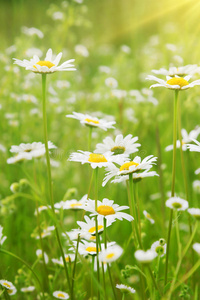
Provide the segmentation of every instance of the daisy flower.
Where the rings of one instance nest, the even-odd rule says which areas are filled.
[[[145,210],[144,209],[143,213],[146,219],[150,221],[151,224],[154,224],[156,222],[154,220],[149,213]]]
[[[155,257],[156,256],[160,255],[158,256],[163,257],[166,253],[166,244],[167,243],[163,242],[163,239],[159,239],[161,240],[154,242],[151,246],[151,250],[155,253]]]
[[[69,295],[66,293],[62,291],[54,291],[53,294],[54,297],[58,299],[69,299]]]
[[[136,148],[141,146],[141,144],[135,142],[138,140],[138,137],[134,137],[130,134],[125,137],[121,134],[118,135],[116,137],[114,141],[111,137],[106,137],[103,141],[103,143],[100,143],[96,145],[96,150],[93,152],[97,153],[101,153],[102,154],[108,151],[110,151],[114,153],[114,155],[124,154],[128,155],[138,151],[138,148]]]
[[[117,88],[118,84],[118,82],[115,78],[111,77],[109,77],[105,79],[105,82],[106,86],[110,87],[111,88]]]
[[[57,71],[75,71],[74,65],[70,63],[74,62],[74,59],[69,60],[64,62],[64,63],[59,66],[58,65],[62,56],[62,52],[61,52],[53,59],[52,49],[49,49],[46,54],[45,58],[42,62],[37,55],[34,55],[32,59],[29,61],[25,59],[23,60],[15,59],[14,57],[14,64],[16,64],[20,66],[26,68],[24,69],[32,71],[35,73],[43,73],[47,74],[49,73],[53,73]]]
[[[103,154],[91,153],[92,152],[77,150],[80,152],[73,152],[70,156],[68,160],[70,161],[81,162],[82,164],[89,163],[93,169],[97,168],[97,167],[101,168],[102,167],[106,167],[110,165],[114,162],[116,162],[116,164],[119,160],[119,157],[115,156],[112,155],[112,152],[109,152],[109,151]]]
[[[120,211],[122,210],[129,209],[129,206],[119,206],[118,204],[114,204],[114,201],[106,198],[105,198],[101,201],[97,200],[97,212],[95,209],[95,200],[87,200],[85,206],[85,210],[91,212],[91,214],[90,216],[98,215],[103,216],[107,219],[108,222],[114,222],[116,219],[121,220],[125,219],[129,221],[133,221],[133,217],[126,213]]]
[[[82,256],[92,255],[96,255],[97,253],[96,243],[92,242],[89,242],[82,240],[79,244],[78,250],[79,254],[84,255]],[[75,248],[77,246],[77,242],[75,241],[73,243]],[[70,248],[69,250],[73,250],[74,252],[74,248]],[[99,251],[100,251],[99,247],[98,250]]]
[[[193,244],[193,248],[197,253],[199,256],[200,254],[200,243],[195,243]]]
[[[63,201],[59,202],[61,203],[57,203],[55,204],[55,208],[59,208],[63,207],[62,208],[67,210],[69,209],[73,210],[77,210],[84,209],[84,206],[88,196],[87,194],[83,196],[79,201],[75,199]]]
[[[39,142],[35,142],[31,143],[26,143],[28,144],[22,143],[18,146],[15,145],[11,146],[10,152],[13,153],[21,154],[25,153],[29,155],[30,155],[31,158],[38,158],[44,155],[45,153],[45,146],[43,143]],[[55,149],[57,148],[53,143],[49,141],[48,144],[48,149]]]
[[[73,262],[75,259],[75,254],[71,253],[73,254],[65,254],[65,260],[68,264],[68,262]],[[56,259],[52,258],[52,262],[55,264],[57,264],[61,266],[64,266],[62,257],[58,258],[60,259]]]
[[[182,140],[182,150],[185,151],[189,148],[187,144],[188,143],[193,141],[194,138],[195,140],[198,136],[200,132],[200,128],[198,126],[198,128],[193,130],[188,134],[186,130],[184,129],[181,130]],[[165,148],[165,151],[168,151],[173,150],[173,145],[170,145]],[[180,148],[180,142],[181,141],[177,140],[176,145],[177,148]]]
[[[129,293],[134,294],[136,292],[135,289],[132,288],[123,284],[116,284],[116,288],[120,289],[122,293]]]
[[[137,260],[141,263],[147,264],[151,262],[156,256],[154,251],[150,250],[145,251],[141,250],[137,250],[134,255],[136,259]]]
[[[174,90],[185,90],[200,84],[200,79],[192,82],[190,83],[188,82],[189,80],[192,76],[190,75],[183,77],[179,77],[175,75],[175,77],[166,76],[166,80],[164,80],[152,75],[148,75],[146,79],[151,80],[158,82],[159,83],[150,86],[150,88],[159,87],[163,87]]]
[[[188,211],[188,213],[194,217],[198,220],[200,220],[200,208],[189,208]]]
[[[6,236],[3,236],[3,228],[0,224],[0,245],[2,246],[4,242],[7,238]]]
[[[22,292],[26,293],[31,292],[35,290],[35,287],[34,286],[31,286],[27,287],[21,288],[21,292]]]
[[[67,117],[79,120],[82,125],[85,125],[91,127],[97,127],[103,129],[105,131],[107,131],[107,129],[116,128],[113,125],[117,122],[113,121],[108,121],[104,119],[100,119],[87,114],[78,113],[74,111],[72,115],[66,115],[66,117]]]
[[[178,211],[183,211],[187,209],[188,207],[188,201],[185,200],[178,197],[172,197],[166,201],[165,205],[170,208],[172,209],[176,209]]]
[[[78,221],[77,222],[78,226],[79,224],[80,230],[80,235],[81,233],[83,234],[85,233],[91,235],[95,235],[96,233],[96,223],[94,218],[91,219],[87,216],[84,217],[85,221],[86,222]],[[104,217],[99,215],[98,216],[98,233],[102,233],[104,229]],[[111,222],[106,222],[106,227],[110,226],[113,223]]]
[[[190,151],[195,152],[200,152],[200,141],[199,143],[196,139],[192,139],[192,141],[197,145],[189,144],[186,145]]]
[[[196,64],[194,65],[189,65],[177,67],[172,66],[171,68],[170,66],[168,70],[164,68],[160,68],[159,70],[152,70],[152,72],[158,75],[163,75],[173,77],[176,75],[181,77],[184,76],[188,75],[192,75],[199,72],[199,68]]]
[[[157,158],[152,155],[148,156],[142,160],[141,157],[137,156],[132,160],[134,161],[128,161],[124,162],[122,159],[119,163],[120,167],[117,167],[113,164],[108,166],[106,169],[108,172],[105,177],[102,185],[105,186],[108,181],[112,178],[115,177],[115,178],[112,182],[119,182],[124,181],[129,179],[129,174],[132,174],[133,179],[137,179],[145,177],[153,176],[158,175],[156,172],[148,172],[151,168],[153,164],[155,164]],[[144,170],[144,172],[143,173],[140,171]]]
[[[15,290],[15,287],[12,282],[5,280],[1,279],[3,280],[0,280],[0,285],[7,289],[7,290],[11,290],[11,292],[14,288]]]
[[[115,245],[111,246],[103,250],[99,253],[99,261],[105,263],[110,263],[115,261],[122,255],[123,251],[123,249],[118,245]]]
[[[39,206],[38,209],[35,210],[34,215],[37,215],[37,213],[41,213],[41,212],[52,208],[51,207],[50,205],[45,206],[43,205],[41,206]]]

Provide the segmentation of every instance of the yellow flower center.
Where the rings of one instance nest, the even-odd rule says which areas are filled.
[[[6,293],[10,294],[14,291],[11,289],[10,289],[6,291],[8,292]]]
[[[113,151],[115,155],[119,154],[123,154],[125,151],[125,147],[121,146],[116,146],[112,148],[111,151],[112,153]]]
[[[57,297],[65,298],[65,297],[63,293],[59,293],[58,292]]]
[[[99,124],[99,121],[87,118],[83,121],[96,124]]]
[[[10,284],[4,282],[3,285],[8,288],[12,287],[11,286]]]
[[[176,209],[178,209],[182,207],[183,206],[179,203],[177,202],[174,202],[173,204],[172,202],[172,206]]]
[[[71,206],[69,207],[73,208],[78,207],[83,205],[80,203],[74,203],[69,205]]]
[[[45,66],[49,68],[53,67],[54,66],[56,65],[49,61],[40,61],[36,63],[36,65]],[[33,67],[36,68],[35,64]]]
[[[132,166],[136,166],[136,168],[139,164],[133,161],[125,163],[120,167],[120,171],[129,170],[129,167]]]
[[[65,256],[65,261],[68,262],[69,262],[69,258],[70,259],[68,255],[66,258]]]
[[[88,232],[93,233],[96,231],[96,227],[91,227],[88,231]],[[103,225],[99,225],[98,227],[98,231],[102,229],[103,227]]]
[[[86,251],[91,252],[96,252],[96,247],[90,247],[90,246],[86,248]],[[100,250],[99,248],[98,250]]]
[[[166,83],[170,85],[179,85],[181,87],[185,86],[189,84],[188,81],[187,81],[183,78],[178,78],[180,77],[176,78],[178,77],[174,77],[170,79],[166,82]]]
[[[106,258],[109,259],[113,257],[114,255],[114,253],[110,253],[106,255]]]
[[[92,153],[89,155],[89,157],[88,161],[91,162],[96,163],[107,162],[107,160],[104,155],[100,154]]]
[[[151,219],[152,219],[150,214],[148,212],[146,215],[146,218]]]
[[[115,214],[115,212],[113,208],[113,207],[106,205],[101,205],[97,208],[97,212],[102,215],[106,216],[108,215]]]

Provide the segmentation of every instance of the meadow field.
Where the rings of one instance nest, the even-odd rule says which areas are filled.
[[[199,226],[200,214],[200,61],[199,19],[200,7],[199,0],[151,0],[55,0],[0,0],[1,45],[0,50],[0,169],[0,299],[41,300],[57,299],[90,300],[133,299],[140,300],[200,299],[200,230]]]

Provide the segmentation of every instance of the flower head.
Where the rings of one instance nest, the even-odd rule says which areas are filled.
[[[152,70],[152,72],[159,75],[163,75],[167,76],[174,77],[175,75],[180,76],[192,75],[199,72],[199,67],[196,65],[185,65],[187,66],[173,67],[169,67],[169,69],[162,68],[158,70]]]
[[[81,124],[86,126],[93,127],[97,127],[102,129],[106,131],[109,129],[114,128],[114,126],[113,125],[117,122],[113,121],[108,121],[104,119],[100,119],[96,117],[91,116],[91,115],[74,112],[73,113],[72,115],[66,115],[66,117],[67,117],[79,120]]]
[[[170,208],[172,209],[176,209],[178,211],[183,211],[187,209],[188,207],[188,201],[185,200],[178,197],[172,197],[166,201],[165,205]]]
[[[134,294],[136,292],[135,289],[132,288],[123,284],[116,284],[116,288],[120,289],[122,293],[129,293]]]
[[[56,203],[55,203],[54,207],[59,209],[62,208],[67,210],[69,209],[73,210],[77,210],[84,209],[84,206],[87,199],[87,194],[83,196],[79,201],[75,199],[63,201]]]
[[[110,151],[114,153],[114,155],[126,154],[128,155],[138,151],[138,148],[136,148],[141,146],[141,144],[135,142],[138,140],[138,137],[134,137],[130,134],[125,137],[121,134],[118,135],[116,137],[114,141],[111,137],[106,137],[103,141],[103,143],[100,143],[96,145],[96,150],[93,152],[98,153],[102,153],[102,154],[108,151]]]
[[[94,170],[97,167],[101,168],[102,167],[106,167],[110,165],[114,162],[118,162],[118,157],[112,155],[112,152],[107,152],[103,154],[92,153],[87,151],[83,151],[79,150],[79,152],[75,152],[70,155],[69,160],[70,161],[72,161],[81,162],[82,164],[89,163]]]
[[[78,221],[77,222],[77,223],[81,229],[80,228],[80,233],[83,234],[85,233],[91,235],[95,235],[96,233],[96,223],[94,218],[91,219],[87,216],[84,217],[85,221],[86,222]],[[104,228],[104,218],[105,217],[98,215],[98,233],[99,233],[103,232]],[[110,221],[106,222],[106,227],[110,226],[112,223],[113,222]]]
[[[189,208],[188,211],[188,213],[198,220],[200,220],[200,208]]]
[[[35,286],[31,286],[27,287],[21,288],[21,292],[26,293],[27,293],[31,292],[35,290]]]
[[[53,294],[54,297],[58,299],[69,299],[69,295],[66,293],[62,291],[54,291]]]
[[[166,76],[166,80],[164,80],[152,75],[148,75],[146,79],[151,80],[158,82],[158,83],[151,86],[150,88],[157,87],[164,87],[169,89],[178,90],[185,90],[200,84],[200,80],[197,80],[190,83],[188,82],[191,77],[191,75],[190,75],[183,77],[173,76],[175,77]]]
[[[105,263],[110,263],[115,261],[122,255],[123,251],[123,249],[118,245],[113,245],[103,250],[99,253],[99,261]]]
[[[187,143],[191,142],[198,137],[198,136],[200,132],[200,128],[198,126],[197,128],[188,133],[186,133],[188,132],[184,129],[181,130],[182,138],[182,150],[185,151],[190,147],[188,146],[192,146],[195,147],[195,145],[190,144],[188,145]],[[165,148],[166,152],[167,151],[173,150],[173,145],[170,145]],[[180,140],[177,140],[176,145],[177,148],[180,148]]]
[[[53,56],[52,49],[49,49],[46,54],[45,60],[41,61],[37,55],[34,55],[32,59],[29,61],[25,59],[23,60],[15,59],[14,57],[14,64],[16,64],[20,66],[26,68],[24,69],[32,71],[35,73],[45,73],[43,74],[53,73],[57,71],[72,71],[76,70],[73,64],[70,63],[74,62],[74,59],[69,60],[64,62],[64,63],[59,66],[58,65],[62,56],[62,55],[61,51],[53,60]]]
[[[108,181],[113,177],[115,177],[116,178],[110,182],[118,182],[125,181],[129,179],[129,174],[132,174],[133,179],[137,179],[152,176],[159,175],[155,172],[148,172],[151,168],[157,159],[157,158],[152,155],[151,155],[149,156],[148,156],[142,160],[141,157],[137,156],[131,161],[125,161],[124,163],[124,159],[118,162],[119,166],[120,167],[117,167],[113,164],[108,166],[106,169],[108,172],[105,177],[103,182],[103,186],[105,186]]]
[[[137,250],[134,255],[135,255],[136,260],[137,260],[141,263],[147,264],[151,262],[156,256],[154,251],[150,250],[145,251],[141,250]]]
[[[85,210],[91,212],[91,215],[89,216],[99,215],[105,217],[108,221],[109,222],[113,222],[117,219],[121,220],[124,219],[125,219],[132,222],[133,218],[131,215],[120,211],[130,208],[127,206],[119,206],[118,204],[114,204],[114,201],[106,198],[105,197],[102,201],[102,202],[98,200],[97,203],[97,212],[95,209],[95,200],[87,200],[85,206]]]
[[[149,213],[145,210],[144,209],[143,213],[145,217],[145,218],[149,220],[151,224],[154,224],[156,222],[154,220]]]

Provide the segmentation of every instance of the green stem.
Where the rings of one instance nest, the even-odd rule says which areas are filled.
[[[129,183],[130,193],[130,197],[133,207],[133,213],[135,229],[136,234],[138,242],[139,245],[142,250],[143,248],[141,240],[141,236],[140,236],[137,224],[137,218],[138,220],[136,212],[137,205],[136,200],[134,196],[133,189],[133,181],[132,174],[129,174]]]
[[[89,126],[89,130],[88,141],[88,151],[91,151],[91,147],[92,133],[92,128],[93,130],[92,126]]]
[[[113,283],[111,273],[109,264],[107,264],[107,266],[109,277],[113,292],[114,296],[114,299],[117,300],[116,290]]]
[[[48,143],[47,124],[46,102],[46,74],[42,74],[42,85],[43,105],[43,120],[44,134],[45,150],[47,166],[48,180],[49,189],[50,197],[50,202],[53,214],[56,220],[53,196],[53,189],[51,173],[50,156],[49,157]],[[65,258],[64,253],[61,242],[57,226],[56,227],[56,223],[54,220],[55,226],[55,230],[58,243],[60,249],[66,275],[71,296],[73,296],[72,293],[71,286],[70,282],[69,275]],[[73,297],[70,298],[73,300]]]
[[[188,273],[183,276],[179,283],[176,284],[173,289],[174,290],[177,288],[190,277],[191,277],[194,272],[200,267],[200,259],[199,259],[196,264],[192,267]]]
[[[154,277],[150,266],[148,264],[148,267],[149,273],[153,282],[153,284],[156,290],[158,290],[158,291],[160,295],[160,292],[158,286]]]
[[[168,267],[169,249],[170,241],[171,233],[172,223],[173,215],[173,211],[171,208],[170,213],[170,217],[168,231],[167,245],[166,254],[166,258],[165,273],[165,286],[167,283]]]
[[[130,193],[130,189],[128,185],[128,179],[126,182],[127,189],[128,199],[130,210],[131,215],[134,217],[133,204],[131,200]],[[131,220],[132,231],[131,238],[133,233],[134,240],[134,244],[136,244],[136,240],[137,240],[135,228],[134,224],[135,220],[133,220],[132,222]]]
[[[15,258],[16,259],[25,265],[32,273],[36,279],[39,284],[40,288],[41,287],[43,297],[44,299],[44,293],[42,285],[37,275],[33,269],[28,265],[28,263],[16,255],[6,250],[0,249],[0,252],[8,255]]]
[[[182,256],[180,257],[176,267],[175,273],[170,289],[168,299],[171,299],[171,295],[177,278],[180,267],[184,257],[186,254],[193,240],[197,230],[198,226],[198,222],[196,221],[192,234],[186,246],[183,251]]]
[[[174,115],[173,134],[173,154],[172,173],[172,182],[171,193],[171,197],[174,197],[175,193],[175,182],[176,164],[176,152],[177,134],[177,114],[178,98],[179,100],[178,95],[179,91],[177,90],[175,90],[174,107]],[[168,230],[167,247],[166,257],[165,276],[165,285],[167,284],[168,268],[169,251],[170,247],[170,242],[171,232],[172,222],[173,212],[171,209],[169,224]]]
[[[179,91],[177,90],[175,90],[174,108],[174,116],[173,133],[173,156],[172,173],[172,182],[171,193],[171,197],[174,197],[175,191],[175,182],[176,164],[176,152],[177,134],[177,108],[179,99],[178,94]]]
[[[177,240],[178,252],[178,256],[179,260],[181,256],[181,248],[180,235],[179,231],[178,218],[178,212],[179,211],[175,210],[175,222],[176,232]]]
[[[145,265],[145,267],[144,270],[145,268],[146,280],[147,284],[150,295],[150,298],[147,296],[147,298],[152,300],[154,299],[154,295],[153,294],[151,281],[149,277],[150,277],[148,271],[148,269]]]
[[[80,239],[80,233],[78,236],[76,248],[75,258],[73,271],[72,278],[72,283],[71,287],[72,293],[72,298],[73,300],[74,290],[74,283],[75,277],[76,267],[78,254],[78,250]]]
[[[98,243],[99,239],[98,228],[98,216],[95,217],[96,227],[96,244],[97,260],[97,278],[99,285],[100,283],[100,278],[99,261],[99,248]],[[98,192],[98,168],[97,166],[94,170],[95,176],[95,209],[97,212],[97,208]],[[98,300],[100,300],[100,293],[98,289]]]
[[[95,256],[93,255],[92,254],[92,258],[91,271],[91,300],[93,300],[93,283],[94,269],[94,260]]]

